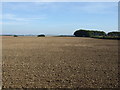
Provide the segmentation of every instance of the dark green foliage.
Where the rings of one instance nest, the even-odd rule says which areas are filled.
[[[14,37],[19,37],[16,35],[14,35]]]
[[[45,37],[45,35],[43,34],[39,35],[36,37]]]
[[[104,39],[109,39],[120,40],[120,38],[116,36],[94,36],[90,38]]]
[[[84,30],[80,29],[80,30],[75,31],[74,35],[77,37],[87,37],[100,36],[105,36],[106,34],[106,33],[102,31],[98,31],[88,30]]]
[[[76,37],[73,35],[57,35],[59,36],[55,36],[58,37]]]
[[[110,32],[106,35],[111,36],[116,36],[120,37],[120,32]]]
[[[80,29],[80,30],[75,31],[74,34],[76,37],[88,37],[102,39],[111,39],[120,40],[120,32],[109,32],[107,35],[105,32],[101,31],[85,30]]]
[[[0,35],[3,36],[14,36],[12,35]]]

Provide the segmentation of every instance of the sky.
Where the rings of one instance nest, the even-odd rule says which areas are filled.
[[[64,35],[72,35],[75,31],[79,29],[98,30],[107,32],[116,31],[118,30],[118,3],[116,2],[3,2],[2,5],[2,15],[0,12],[0,16],[2,16],[0,24],[2,24],[2,33],[5,34],[41,34]]]

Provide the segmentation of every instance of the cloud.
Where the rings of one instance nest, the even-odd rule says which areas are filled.
[[[65,13],[64,12],[67,11],[66,13],[74,13],[76,14],[81,12],[82,13],[103,14],[107,14],[105,13],[109,14],[117,12],[114,9],[118,10],[117,9],[113,7],[117,7],[117,3],[112,3],[114,4],[103,2],[105,3],[101,2],[103,3],[97,2],[92,3],[90,2],[82,2],[84,3],[80,2],[81,3],[75,2],[62,2],[58,3],[57,1],[57,3],[53,2],[23,2],[25,3],[21,2],[15,3],[11,2],[13,3],[4,3],[3,20],[4,22],[11,21],[23,22],[27,22],[39,20],[43,20],[47,18],[49,19],[49,16],[53,14],[57,14],[56,15],[61,12],[61,13]]]
[[[45,17],[41,16],[43,17],[33,17],[29,18],[17,17],[16,15],[12,14],[7,14],[3,15],[3,20],[7,20],[20,21],[25,21],[38,20],[45,19]]]
[[[35,21],[40,20],[38,21],[43,20],[47,18],[45,16],[33,17],[18,17],[17,15],[13,14],[5,14],[1,15],[0,13],[0,18],[1,16],[0,20],[0,22],[1,20],[0,25],[23,25],[33,23]]]

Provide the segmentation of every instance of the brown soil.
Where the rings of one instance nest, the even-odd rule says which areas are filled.
[[[117,88],[118,86],[118,41],[116,40],[107,40],[88,38],[66,37],[3,37],[2,50],[2,66],[3,64],[2,70],[2,74],[3,88]]]

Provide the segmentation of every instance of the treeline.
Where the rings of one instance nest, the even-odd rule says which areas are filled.
[[[0,35],[3,36],[11,36],[15,37],[22,36],[34,36],[41,37],[45,37],[45,35],[43,34],[39,34],[41,35]]]
[[[119,36],[120,38],[120,32],[110,32],[106,35],[111,36]]]
[[[75,30],[74,35],[77,37],[90,37],[95,38],[108,39],[120,39],[120,32],[110,32],[106,34],[104,31],[99,31],[89,30],[85,30],[81,29],[76,31]]]

